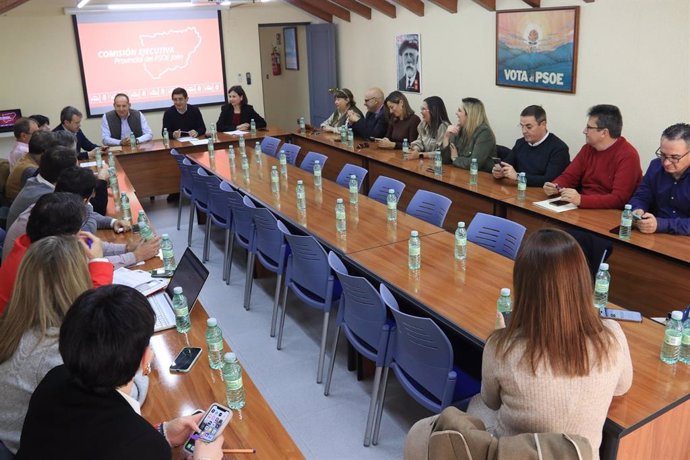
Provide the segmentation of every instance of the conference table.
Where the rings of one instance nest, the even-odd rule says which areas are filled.
[[[398,232],[390,233],[385,222],[386,206],[359,194],[358,217],[353,219],[348,211],[347,245],[335,232],[334,207],[336,196],[347,198],[348,190],[324,178],[321,198],[312,186],[313,174],[291,165],[287,166],[287,180],[281,180],[279,194],[271,191],[269,167],[279,164],[277,159],[263,154],[258,164],[253,149],[248,148],[249,168],[246,174],[240,167],[239,154],[234,168],[226,151],[190,153],[189,158],[265,206],[286,222],[314,236],[328,248],[339,253],[362,274],[389,286],[405,304],[411,305],[435,319],[445,329],[454,331],[465,342],[454,346],[457,362],[462,366],[466,357],[461,354],[480,354],[484,343],[495,327],[496,303],[500,288],[512,286],[513,261],[470,242],[466,261],[456,261],[453,254],[453,235],[449,232],[434,230],[417,219],[398,210]],[[642,323],[620,323],[629,342],[634,371],[632,387],[625,395],[613,398],[605,425],[601,451],[603,458],[684,458],[690,450],[690,436],[684,435],[690,427],[690,366],[681,365],[669,366],[659,361],[659,352],[663,337],[663,326],[645,318]],[[413,272],[407,268],[408,227],[420,230],[422,251],[421,269]],[[307,213],[297,211],[294,186],[297,179],[303,180],[307,191]],[[461,171],[459,176],[449,175],[459,181],[463,180]],[[350,231],[352,223],[356,231]]]
[[[198,300],[191,312],[192,330],[186,334],[179,334],[174,328],[155,333],[150,342],[155,355],[149,380],[148,396],[142,407],[142,416],[154,424],[192,413],[197,409],[206,410],[214,401],[226,405],[225,388],[221,370],[210,370],[205,342],[205,328],[208,315]],[[224,449],[255,449],[256,453],[250,457],[260,459],[300,459],[304,457],[297,446],[245,371],[243,377],[247,404],[241,411],[235,411],[232,421],[224,431]],[[180,350],[186,346],[195,346],[203,348],[202,355],[189,373],[183,374],[170,373],[169,367]],[[136,217],[142,208],[135,189],[117,158],[116,165],[119,188],[129,196],[132,215]],[[126,243],[137,237],[130,232],[116,234],[109,230],[99,230],[98,236],[111,242]],[[108,215],[122,219],[122,212],[109,190]],[[163,265],[160,258],[156,257],[135,268],[145,270],[159,268]],[[187,458],[180,448],[175,448],[173,458]],[[226,454],[224,458],[243,458],[246,454]],[[225,351],[231,351],[228,345],[224,340]]]
[[[525,200],[518,200],[515,181],[493,179],[490,173],[480,172],[477,185],[471,185],[469,171],[444,164],[441,177],[434,174],[431,160],[402,160],[402,151],[380,149],[372,142],[355,139],[352,148],[339,141],[337,135],[314,131],[306,133],[293,132],[292,142],[301,146],[298,162],[307,151],[316,151],[329,156],[323,172],[325,178],[334,179],[344,164],[351,163],[368,169],[369,173],[363,191],[379,176],[383,175],[403,181],[406,185],[400,204],[403,208],[417,190],[424,189],[445,195],[454,201],[444,225],[446,230],[453,231],[458,220],[469,223],[478,211],[507,218],[526,226],[528,233],[546,226],[584,230],[598,236],[614,245],[609,261],[611,275],[610,300],[628,309],[640,311],[646,316],[665,316],[671,310],[683,308],[690,300],[690,257],[689,237],[664,234],[647,235],[633,230],[630,240],[621,240],[613,229],[619,225],[621,211],[580,209],[558,213],[547,210],[532,204],[547,198],[541,188],[528,188]]]

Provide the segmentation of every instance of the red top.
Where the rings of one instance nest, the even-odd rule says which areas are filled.
[[[580,208],[591,208],[622,209],[629,200],[636,189],[642,178],[639,155],[636,149],[623,137],[619,137],[610,147],[602,151],[598,151],[587,144],[583,146],[573,161],[560,176],[552,181],[564,188],[576,188],[580,189],[581,199]]]
[[[232,118],[232,124],[235,126],[237,126],[241,124],[241,113],[233,113]]]
[[[3,313],[11,297],[20,263],[31,242],[27,234],[25,233],[16,239],[11,251],[0,267],[0,314]],[[89,262],[89,270],[94,288],[112,283],[113,275],[113,267],[111,263],[105,260],[97,260]]]

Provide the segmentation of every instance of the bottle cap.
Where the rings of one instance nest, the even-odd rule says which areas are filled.
[[[500,295],[503,296],[510,296],[511,292],[510,288],[502,288],[500,292]]]
[[[272,168],[272,170],[277,170],[277,166],[273,165]]]
[[[297,183],[299,185],[303,185],[303,180],[298,180]]]
[[[217,322],[216,318],[208,318],[207,321],[207,326],[210,327],[215,327],[217,326]]]
[[[601,263],[599,267],[599,270],[607,271],[609,270],[609,266],[608,263]]]
[[[181,286],[176,286],[175,288],[174,286],[173,293],[176,294],[182,294],[183,292],[183,290]]]
[[[624,207],[625,210],[631,210],[632,208],[631,204],[626,204]]]
[[[681,321],[682,319],[683,314],[682,311],[680,311],[676,310],[672,312],[671,317],[674,320]]]
[[[388,190],[388,194],[395,194],[395,190],[391,188],[391,189]]]
[[[465,223],[461,221],[459,221],[458,224],[458,228],[463,228],[465,227]]]
[[[165,233],[163,234],[162,235],[162,239],[169,239],[169,234]]]
[[[337,204],[341,204],[343,203],[343,199],[341,198],[337,198],[336,202]]]
[[[351,181],[353,179],[356,179],[356,175],[355,174],[351,174],[350,177]]]
[[[320,164],[320,160],[315,160],[314,163],[314,165]]]
[[[418,237],[418,231],[414,230],[412,230],[411,233],[411,237]]]
[[[236,362],[237,360],[235,353],[231,352],[227,352],[229,353],[225,353],[224,357],[224,361],[230,363]]]
[[[408,140],[409,139],[405,138],[404,137],[403,142],[408,142]]]

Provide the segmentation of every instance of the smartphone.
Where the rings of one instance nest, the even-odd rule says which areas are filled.
[[[636,214],[632,214],[632,216],[633,220],[637,221],[642,220],[642,217],[640,215]]]
[[[492,157],[492,162],[493,160],[494,165],[500,165],[502,160],[498,157]]]
[[[183,448],[186,453],[193,454],[196,441],[201,440],[204,442],[211,442],[217,438],[223,431],[232,418],[232,411],[228,408],[216,403],[213,403],[199,424],[200,432],[193,433],[184,444]]]
[[[622,321],[642,322],[642,316],[640,312],[606,308],[599,312],[602,318],[612,319]]]
[[[201,353],[202,349],[197,347],[184,347],[180,352],[172,363],[169,368],[171,372],[186,373],[190,371],[190,370],[198,359]]]
[[[375,137],[371,136],[367,139],[369,139],[369,141],[374,142],[378,140]]]
[[[557,206],[557,207],[567,205],[571,203],[565,200],[557,200],[549,203],[550,205]]]
[[[139,233],[140,230],[139,225],[140,224],[133,224],[132,227],[132,232],[135,233]]]

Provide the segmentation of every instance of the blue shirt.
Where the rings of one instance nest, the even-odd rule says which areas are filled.
[[[690,168],[677,180],[670,174],[665,171],[660,159],[654,159],[650,164],[641,182],[630,201],[633,210],[641,209],[654,215],[657,220],[657,228],[656,232],[683,235],[690,235],[690,177]]]

